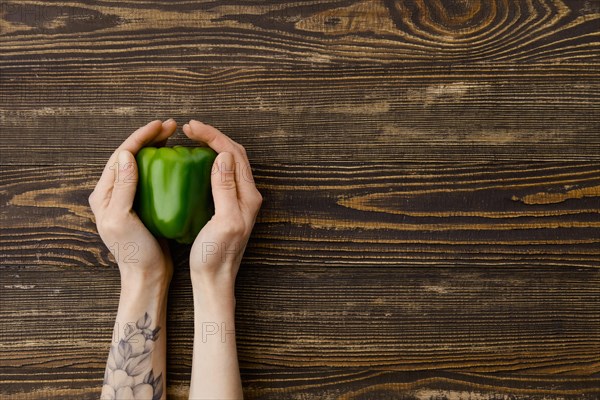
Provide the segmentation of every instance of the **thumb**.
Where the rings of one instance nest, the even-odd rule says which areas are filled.
[[[237,196],[237,191],[235,179],[235,169],[234,158],[232,154],[228,152],[221,152],[216,158],[213,165],[213,171],[211,175],[211,180],[212,192],[215,205],[215,215],[221,215],[227,217],[235,212],[239,212],[239,208]]]
[[[131,210],[135,196],[138,178],[137,167],[134,156],[128,150],[121,150],[118,155],[118,172],[115,178],[114,186],[108,208],[115,210]]]

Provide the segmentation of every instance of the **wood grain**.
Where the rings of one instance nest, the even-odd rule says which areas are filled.
[[[74,1],[4,0],[0,5],[0,354],[0,397],[12,399],[97,399],[117,306],[118,272],[96,230],[86,201],[109,155],[133,129],[156,118],[174,117],[181,124],[193,117],[215,125],[247,148],[264,202],[237,280],[238,344],[245,395],[249,399],[545,399],[597,399],[600,395],[600,83],[600,2],[583,0],[438,0],[172,1]],[[193,314],[186,246],[172,245],[177,267],[169,298],[168,395],[174,399],[187,399],[191,361]],[[180,132],[169,143],[189,144]]]
[[[600,275],[595,269],[506,267],[425,269],[421,267],[389,268],[379,266],[356,268],[334,268],[314,266],[300,268],[243,264],[237,289],[237,320],[239,357],[248,379],[246,387],[253,399],[281,393],[327,394],[331,389],[346,394],[347,398],[367,398],[364,393],[388,392],[433,389],[440,384],[446,391],[471,390],[496,393],[585,395],[600,392],[593,378],[599,371],[597,355],[600,350],[600,315],[597,304]],[[119,274],[115,267],[3,267],[1,301],[11,303],[11,310],[2,310],[3,328],[1,353],[7,387],[18,393],[32,378],[23,381],[27,371],[44,370],[51,387],[63,387],[68,395],[79,388],[68,383],[78,370],[81,375],[77,380],[86,394],[96,391],[104,367],[119,290]],[[170,349],[170,380],[175,388],[189,381],[193,326],[192,294],[186,264],[180,262],[171,287],[168,330]]]
[[[112,2],[79,2],[52,4],[29,1],[6,1],[2,11],[0,112],[6,139],[0,145],[4,163],[39,164],[101,162],[134,127],[156,118],[174,117],[182,124],[194,116],[214,124],[248,147],[251,156],[264,162],[395,161],[499,160],[599,160],[600,148],[600,71],[598,67],[600,7],[597,2],[523,1],[455,2],[438,0],[409,2],[379,1],[307,1],[276,4],[224,2],[127,2],[116,8]],[[24,147],[32,157],[26,160],[19,156]],[[82,142],[86,143],[85,155],[80,151]],[[56,142],[65,150],[57,153]],[[308,151],[295,151],[301,145]]]
[[[10,68],[47,66],[136,67],[150,62],[162,68],[187,65],[273,67],[351,64],[448,63],[469,64],[503,62],[532,63],[594,63],[598,62],[600,5],[592,1],[531,0],[452,1],[334,0],[292,1],[288,2],[186,1],[167,2],[155,1],[115,3],[111,1],[77,1],[52,4],[29,0],[21,1],[3,1],[2,44],[5,48],[1,59],[10,60]]]
[[[244,258],[250,263],[293,267],[302,264],[334,267],[379,265],[386,266],[421,265],[425,267],[461,265],[487,266],[530,265],[599,268],[598,249],[600,241],[600,170],[596,163],[585,162],[512,164],[514,163],[413,163],[348,165],[344,164],[312,165],[253,165],[255,180],[265,200]],[[50,265],[79,267],[83,265],[109,265],[109,253],[97,235],[87,199],[103,167],[5,167],[0,180],[0,202],[9,206],[0,212],[4,222],[0,231],[4,239],[1,263],[5,265]],[[185,246],[176,249],[185,255]]]
[[[255,179],[265,199],[238,281],[238,342],[240,358],[251,377],[274,368],[280,374],[299,374],[304,382],[300,385],[291,378],[249,380],[246,389],[250,398],[275,398],[303,392],[326,398],[334,393],[352,398],[374,398],[385,392],[417,397],[443,386],[445,394],[476,390],[484,396],[506,392],[526,396],[552,394],[585,396],[598,393],[597,386],[581,377],[598,375],[597,353],[600,349],[600,274],[597,249],[600,236],[598,224],[600,180],[596,163],[542,163],[515,166],[511,163],[419,163],[311,166],[303,165],[254,166]],[[94,369],[75,387],[59,383],[71,380],[63,377],[53,384],[62,397],[94,393],[105,359],[105,348],[116,306],[119,275],[95,232],[86,200],[100,167],[5,167],[0,183],[1,201],[10,206],[2,211],[3,301],[11,304],[10,312],[2,314],[2,320],[14,322],[4,325],[2,355],[7,365],[4,377],[16,396],[27,384],[20,382],[15,369],[66,368],[74,372],[83,365]],[[193,317],[185,246],[173,246],[179,270],[172,285],[169,335],[173,396],[184,396],[191,360]],[[336,369],[332,378],[295,371],[307,367]],[[422,371],[428,378],[406,378],[409,371]],[[509,387],[503,386],[497,374],[509,374]],[[41,322],[50,318],[59,324],[50,330]],[[445,371],[461,371],[460,378],[448,378]],[[26,340],[25,333],[44,339]],[[563,375],[580,376],[565,382]],[[332,380],[332,389],[320,381]],[[557,376],[546,381],[538,376]]]
[[[404,161],[589,160],[600,161],[600,75],[597,70],[582,66],[515,66],[478,66],[474,68],[422,67],[291,69],[274,70],[203,68],[172,69],[146,66],[130,70],[107,68],[65,68],[6,69],[0,78],[4,90],[0,102],[0,117],[3,121],[5,139],[0,144],[4,163],[30,165],[104,163],[110,154],[134,129],[153,119],[173,117],[181,124],[196,118],[215,125],[246,147],[252,160],[265,163],[392,162]],[[191,144],[180,132],[172,144]],[[28,158],[21,156],[27,150]]]

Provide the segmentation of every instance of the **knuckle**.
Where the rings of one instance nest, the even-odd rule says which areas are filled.
[[[96,200],[96,192],[94,191],[92,191],[90,195],[88,197],[88,204],[91,206],[89,207],[94,207]]]
[[[255,206],[257,209],[260,208],[263,202],[263,197],[259,191],[257,189],[256,192],[253,198]]]
[[[244,157],[245,155],[246,157],[247,153],[246,150],[244,146],[236,142],[234,142],[236,145],[238,149]]]
[[[221,225],[221,232],[223,236],[231,238],[231,237],[235,237],[243,235],[244,231],[244,226],[240,223],[235,221],[231,221],[231,222],[224,224]]]
[[[117,181],[116,179],[113,185],[114,185],[114,189],[119,190],[120,190],[129,186],[129,183],[126,182],[122,179],[118,179]]]
[[[119,218],[118,216],[113,213],[109,215],[104,216],[100,222],[101,229],[105,232],[111,234],[118,233],[122,229],[123,223],[123,218]]]
[[[235,189],[236,185],[235,180],[235,171],[232,167],[232,169],[228,169],[224,167],[222,167],[220,173],[220,177],[218,178],[218,182],[219,186],[225,189]]]
[[[223,176],[223,178],[220,183],[220,187],[225,190],[235,190],[236,186],[233,174],[228,175],[230,176]]]

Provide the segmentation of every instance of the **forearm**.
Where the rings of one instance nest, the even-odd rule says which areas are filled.
[[[166,308],[168,283],[163,279],[138,276],[131,276],[121,273],[121,290],[118,310],[113,331],[113,339],[107,363],[103,388],[101,398],[114,399],[128,398],[153,399],[166,399]]]
[[[190,270],[194,297],[195,325],[190,399],[243,399],[243,394],[237,356],[235,333],[235,308],[234,285],[241,259],[262,202],[262,197],[256,188],[245,149],[215,128],[191,119],[183,128],[184,133],[192,139],[206,144],[220,154],[214,161],[211,173],[211,187],[214,203],[214,214],[197,236],[190,252]]]
[[[235,302],[233,284],[218,286],[194,282],[194,299],[195,321],[192,375],[189,398],[194,400],[215,399],[242,399],[243,395],[238,363],[235,336]]]

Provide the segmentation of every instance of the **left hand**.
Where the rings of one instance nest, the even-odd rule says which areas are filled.
[[[212,287],[229,288],[229,294],[233,294],[235,280],[245,248],[252,230],[263,199],[256,187],[247,155],[243,146],[237,143],[214,127],[192,119],[189,124],[183,125],[183,131],[190,139],[206,144],[219,154],[215,160],[211,174],[211,184],[215,210],[215,214],[199,233],[194,242],[189,257],[192,282],[194,286],[205,283]],[[220,289],[219,295],[222,299],[226,292]]]
[[[95,188],[89,197],[89,203],[95,217],[98,233],[115,258],[122,276],[135,276],[135,279],[170,281],[173,267],[166,240],[157,240],[148,230],[132,209],[136,191],[138,176],[135,156],[140,149],[146,145],[163,146],[168,138],[174,133],[177,125],[173,119],[163,122],[156,120],[138,129],[121,144],[110,157]]]

